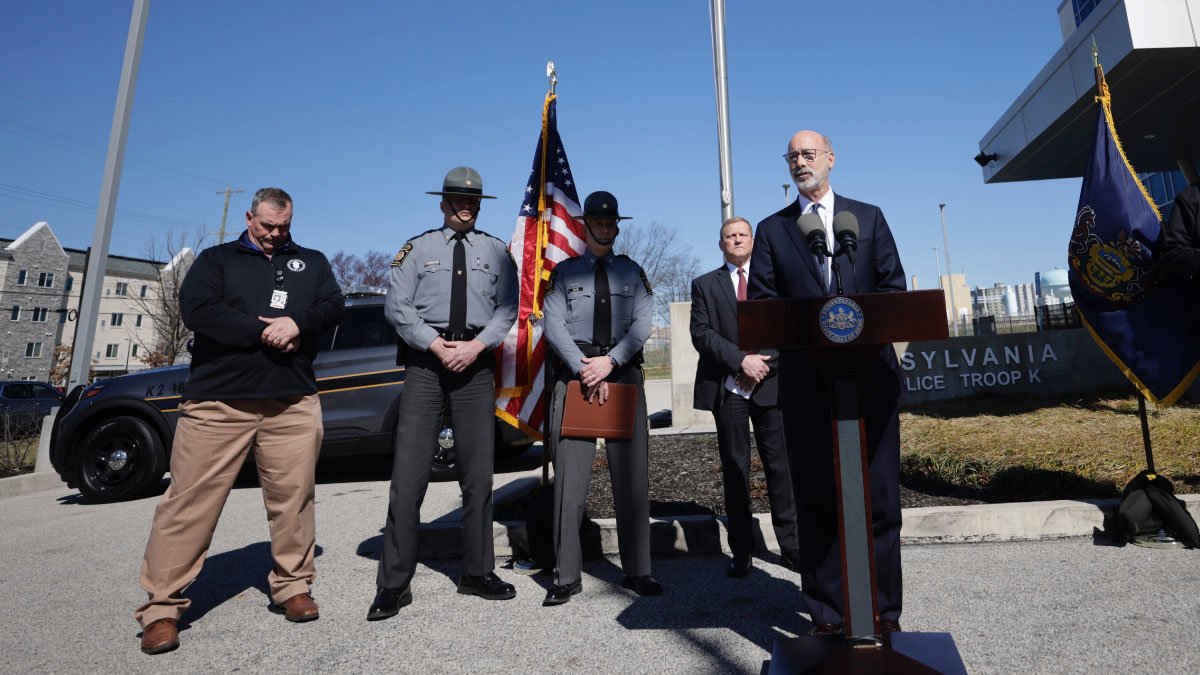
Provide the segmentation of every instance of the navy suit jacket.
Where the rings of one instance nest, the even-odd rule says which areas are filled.
[[[724,264],[719,268],[704,274],[693,280],[691,288],[692,305],[690,323],[691,339],[699,354],[694,390],[693,408],[716,412],[722,402],[726,378],[731,375],[736,376],[740,371],[741,363],[747,353],[738,346],[738,322],[735,291],[727,268]],[[777,400],[777,352],[763,350],[772,357],[768,362],[771,372],[752,392],[751,401],[763,406],[774,406]]]
[[[801,211],[798,199],[784,209],[758,223],[751,262],[748,289],[749,299],[826,297],[819,268],[797,223]],[[834,215],[847,210],[855,215],[859,224],[858,244],[854,267],[841,249],[835,250],[845,295],[906,290],[905,276],[892,234],[880,209],[876,206],[844,197],[835,193]],[[796,386],[795,380],[805,377],[816,378],[816,373],[805,360],[785,353],[781,358],[784,375],[792,385],[785,381],[786,398],[794,400],[824,395],[824,389]],[[893,349],[888,344],[881,352],[880,366],[898,376],[899,372]]]

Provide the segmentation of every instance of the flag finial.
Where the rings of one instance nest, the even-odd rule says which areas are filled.
[[[1093,59],[1093,64],[1094,68],[1099,67],[1098,48],[1094,35],[1092,37],[1092,46],[1091,51]]]
[[[554,94],[555,92],[557,81],[555,65],[552,59],[546,63],[546,75],[549,81],[550,93]]]

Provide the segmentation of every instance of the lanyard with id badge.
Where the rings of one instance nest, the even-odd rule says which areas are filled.
[[[271,261],[271,265],[276,273],[274,279],[276,287],[272,292],[270,302],[270,307],[274,309],[285,309],[287,303],[288,295],[287,291],[283,290],[284,279],[283,270],[277,267]]]

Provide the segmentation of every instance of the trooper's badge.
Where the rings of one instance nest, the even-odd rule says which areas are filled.
[[[391,267],[400,267],[408,254],[413,248],[412,243],[406,243],[401,248],[396,255],[391,263]]]
[[[287,261],[286,267],[291,271],[295,272],[299,272],[303,271],[306,267],[305,262],[299,259],[294,258]]]

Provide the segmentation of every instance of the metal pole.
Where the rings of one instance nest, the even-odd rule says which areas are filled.
[[[1153,456],[1147,416],[1146,403],[1144,395],[1139,390],[1138,394],[1139,414],[1144,447],[1147,465],[1147,470],[1152,473],[1156,473]]]
[[[944,214],[945,202],[939,205],[940,217],[947,263],[946,267],[951,309],[954,322],[954,335],[959,337],[959,318],[956,306],[954,290],[952,265]]]
[[[720,193],[723,222],[734,215],[729,118],[728,85],[725,44],[725,0],[710,0],[717,109],[720,183]]]
[[[787,183],[782,185],[784,193],[785,199],[785,206],[791,203],[790,202],[788,195],[791,185]]]
[[[117,95],[92,244],[92,254],[89,258],[84,278],[78,319],[80,334],[73,346],[71,367],[66,390],[87,381],[102,289],[123,162],[130,116],[132,108],[150,0],[134,0],[131,19]]]

